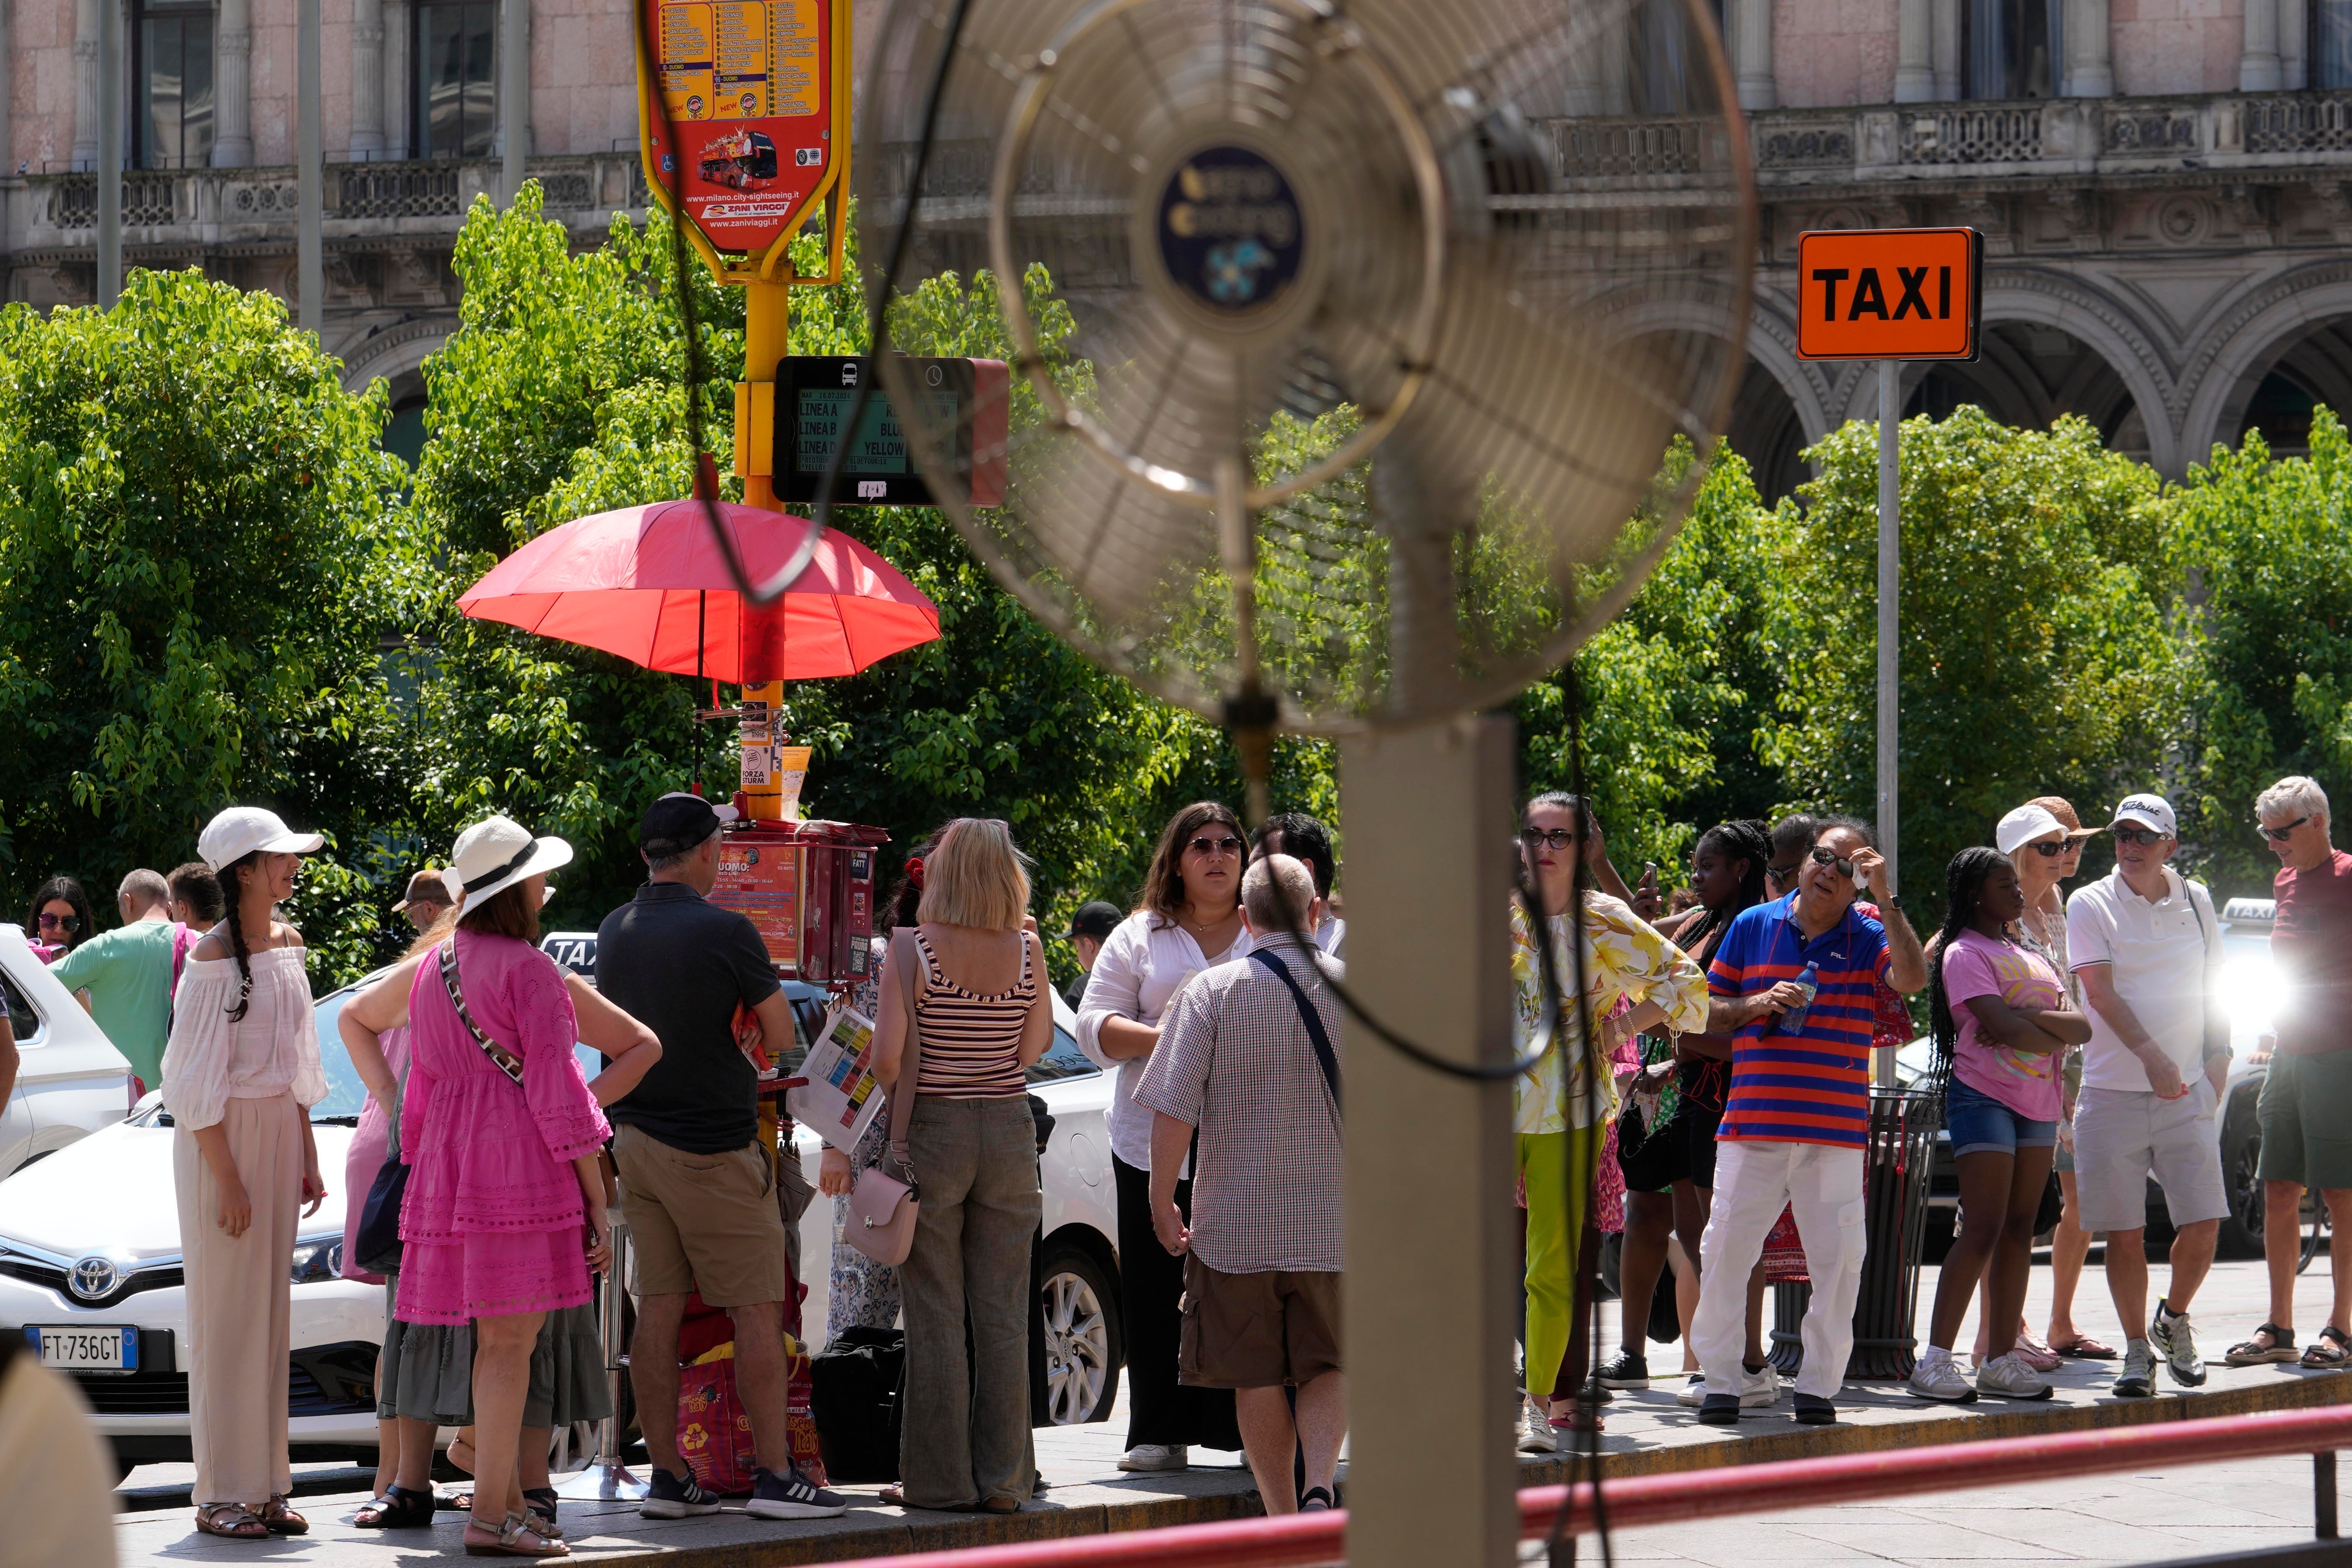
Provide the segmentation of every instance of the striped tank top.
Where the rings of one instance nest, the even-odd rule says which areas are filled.
[[[942,1098],[973,1099],[1021,1097],[1027,1091],[1018,1051],[1024,1022],[1038,994],[1024,935],[1020,979],[1011,990],[983,996],[948,981],[929,943],[919,928],[914,935],[923,961],[922,981],[913,1007],[921,1047],[917,1094]]]

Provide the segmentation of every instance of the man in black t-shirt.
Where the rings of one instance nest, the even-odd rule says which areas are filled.
[[[760,1468],[749,1511],[769,1518],[833,1517],[845,1510],[845,1500],[811,1486],[790,1465],[783,1308],[791,1286],[771,1154],[757,1141],[756,1070],[737,1041],[732,1023],[739,1005],[751,1011],[770,1042],[793,1039],[792,1012],[758,932],[747,917],[706,901],[717,878],[719,826],[737,813],[678,792],[656,799],[639,823],[639,847],[651,874],[633,900],[609,914],[599,928],[596,982],[603,995],[655,1030],[663,1056],[634,1090],[609,1108],[624,1214],[635,1246],[639,1304],[631,1355],[631,1379],[654,1476],[641,1511],[663,1519],[717,1511],[719,1500],[695,1484],[677,1448],[677,1352],[686,1299],[691,1290],[734,1318],[737,1387],[751,1422]]]

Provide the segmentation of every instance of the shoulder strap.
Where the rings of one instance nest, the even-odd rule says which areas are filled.
[[[447,994],[459,1017],[484,1053],[500,1071],[518,1086],[522,1085],[524,1073],[520,1058],[488,1037],[472,1018],[461,993],[453,934],[439,949],[438,969]]]
[[[1313,1047],[1318,1065],[1337,1113],[1342,1106],[1339,1073],[1336,1057],[1320,1016],[1283,960],[1268,949],[1254,949],[1248,957],[1276,976],[1290,993]]]
[[[889,1143],[903,1146],[908,1142],[920,1067],[920,1040],[915,1008],[916,997],[915,966],[923,962],[913,927],[894,928],[890,942],[899,960],[898,971],[906,1014],[906,1037],[896,1089],[889,1096]]]

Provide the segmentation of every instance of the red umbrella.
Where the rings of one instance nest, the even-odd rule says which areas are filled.
[[[458,600],[463,613],[618,655],[646,668],[744,685],[845,675],[940,636],[940,611],[887,561],[844,533],[828,530],[810,563],[780,599],[753,607],[737,592],[699,501],[672,500],[577,519],[541,535],[499,563]],[[716,503],[747,576],[759,583],[781,570],[803,536],[805,521],[740,504]]]

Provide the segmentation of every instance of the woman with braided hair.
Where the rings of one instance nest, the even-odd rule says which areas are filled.
[[[1947,1079],[1946,1120],[1958,1176],[1964,1224],[1941,1269],[1928,1338],[1908,1383],[1917,1396],[1960,1404],[1982,1393],[2020,1399],[2048,1399],[2053,1387],[2014,1353],[2025,1291],[2036,1213],[2052,1167],[2061,1096],[2060,1073],[2066,1049],[2089,1039],[2089,1020],[2071,1005],[2063,981],[2049,961],[2013,935],[2026,905],[2016,868],[2000,850],[1981,846],[1962,850],[1947,868],[1947,914],[1929,964],[1930,1016],[1938,1079]],[[1991,1302],[1986,1311],[1989,1355],[1980,1359],[1973,1387],[1954,1362],[1950,1348],[1981,1277],[1991,1280]]]
[[[1721,1117],[1732,1044],[1731,1035],[1658,1030],[1643,1036],[1643,1069],[1618,1121],[1617,1157],[1626,1182],[1625,1232],[1620,1264],[1622,1348],[1597,1374],[1604,1389],[1646,1389],[1650,1380],[1643,1346],[1653,1292],[1668,1258],[1669,1239],[1677,1238],[1694,1277],[1714,1183],[1716,1130]],[[1676,929],[1661,927],[1703,972],[1733,918],[1764,900],[1772,844],[1765,823],[1746,820],[1723,823],[1702,834],[1692,852],[1691,886],[1699,902]]]
[[[199,853],[217,875],[226,905],[222,921],[190,952],[174,1000],[172,1030],[162,1067],[162,1097],[175,1127],[174,1173],[184,1262],[191,1431],[198,1531],[247,1541],[307,1533],[307,1521],[289,1506],[288,1397],[291,1256],[300,1204],[313,1213],[326,1194],[308,1110],[327,1093],[300,933],[275,918],[276,906],[291,894],[302,857],[323,847],[320,835],[294,833],[271,811],[236,806],[217,815],[198,837]]]

